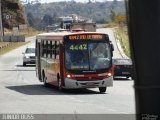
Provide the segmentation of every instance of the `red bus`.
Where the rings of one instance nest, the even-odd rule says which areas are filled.
[[[37,76],[41,82],[44,82],[44,85],[47,86],[50,84],[57,86],[60,88],[68,89],[85,88],[99,88],[100,93],[101,92],[105,92],[107,87],[109,86],[113,86],[113,70],[112,63],[113,49],[113,45],[112,45],[108,35],[103,33],[91,32],[82,32],[72,33],[66,32],[63,32],[59,33],[49,33],[39,34],[36,38],[36,72]]]

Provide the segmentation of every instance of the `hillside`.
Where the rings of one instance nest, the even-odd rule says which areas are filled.
[[[3,20],[3,27],[10,29],[12,29],[12,27],[17,26],[21,24],[25,24],[26,22],[24,15],[24,10],[22,6],[18,0],[2,0],[2,8],[3,18],[2,16]]]
[[[36,28],[41,28],[47,25],[49,25],[58,22],[57,19],[58,17],[62,16],[66,16],[70,14],[76,14],[79,16],[80,16],[93,19],[94,22],[99,23],[106,23],[111,21],[111,9],[114,10],[117,15],[124,15],[125,13],[125,5],[124,1],[118,1],[114,0],[116,1],[97,2],[89,3],[78,3],[73,1],[69,2],[59,2],[40,4],[42,3],[32,4],[27,4],[25,5],[26,13],[28,17],[28,21],[30,25]],[[49,21],[48,22],[48,23],[45,22]],[[46,18],[48,19],[45,19]]]

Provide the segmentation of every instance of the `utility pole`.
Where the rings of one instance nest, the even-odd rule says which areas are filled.
[[[160,118],[160,92],[159,94],[160,88],[159,70],[160,62],[160,55],[159,53],[160,49],[159,44],[160,46],[160,36],[159,32],[160,24],[159,20],[160,10],[160,4],[159,0],[128,0],[129,20],[129,30],[131,50],[131,55],[133,60],[134,70],[134,82],[136,106],[136,112],[137,120],[159,120]]]
[[[0,1],[0,41],[3,42],[3,30],[2,17],[2,4],[1,6],[2,2],[1,0]]]

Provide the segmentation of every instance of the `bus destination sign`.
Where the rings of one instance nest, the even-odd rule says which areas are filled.
[[[102,40],[104,36],[99,34],[85,34],[81,35],[71,35],[68,37],[70,41],[71,40]]]

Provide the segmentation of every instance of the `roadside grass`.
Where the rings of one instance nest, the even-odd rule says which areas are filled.
[[[42,31],[38,31],[32,28],[31,28],[24,30],[20,30],[20,35],[24,35],[26,37],[34,36],[38,34],[42,33]]]
[[[131,57],[130,48],[128,34],[128,27],[127,26],[123,26],[123,27],[118,24],[114,22],[112,22],[107,24],[103,27],[108,28],[114,28],[115,29],[115,33],[117,38],[115,39],[118,39],[120,42],[122,48],[125,54],[130,58]]]
[[[8,52],[10,52],[10,51],[15,49],[21,46],[28,44],[30,42],[0,42],[0,56]],[[42,33],[42,31],[38,31],[32,28],[27,28],[29,29],[19,30],[19,35],[24,35],[26,37],[34,36],[38,34]],[[12,36],[12,30],[6,29],[4,29],[4,35],[7,36]]]
[[[126,26],[122,27],[119,27],[115,28],[116,33],[117,37],[118,41],[119,40],[123,50],[126,55],[130,58],[131,57],[130,48],[128,34],[128,27]]]
[[[109,23],[103,26],[106,28],[117,28],[118,26],[118,24],[113,22],[114,23],[110,22],[112,23]]]
[[[11,42],[6,46],[4,46],[4,47],[0,49],[0,56],[13,50],[21,46],[28,44],[30,42]],[[0,42],[0,46],[4,43]]]

